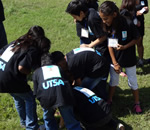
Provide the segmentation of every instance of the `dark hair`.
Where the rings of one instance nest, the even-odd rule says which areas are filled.
[[[116,32],[117,33],[120,28],[120,26],[118,26],[120,22],[121,16],[119,12],[119,9],[114,2],[110,1],[106,1],[104,2],[100,5],[99,12],[100,12],[107,16],[114,15],[112,14],[117,13],[117,15],[113,20],[112,25],[113,26],[109,27],[105,24],[103,24],[103,27],[105,31],[109,31],[113,28]]]
[[[121,5],[120,10],[125,9],[126,9],[130,12],[135,10],[136,4],[136,0],[122,0],[122,4]]]
[[[49,50],[51,46],[51,42],[47,37],[43,37],[45,38],[42,38],[40,43],[39,44],[40,52],[41,54],[49,52]]]
[[[112,15],[115,11],[119,16],[119,9],[114,2],[110,1],[107,1],[103,2],[100,6],[99,11],[103,13],[103,14],[107,16]]]
[[[88,10],[88,7],[82,2],[79,0],[72,0],[68,5],[66,11],[67,13],[75,15],[80,16],[80,11],[83,11],[85,14]]]
[[[65,55],[61,52],[59,51],[54,51],[56,52],[52,52],[50,56],[52,61],[53,61],[53,64],[57,64],[59,61],[63,60]]]
[[[50,57],[50,53],[48,52],[49,53],[44,53],[41,57],[41,66],[50,65],[52,65],[52,61]]]
[[[98,2],[98,0],[85,0],[88,2],[86,3],[93,2]]]
[[[36,26],[32,26],[27,33],[20,37],[15,41],[14,42],[14,48],[11,50],[15,52],[21,49],[24,50],[28,49],[30,46],[33,46],[39,49],[39,50],[43,49],[41,47],[41,42],[44,37],[45,39],[45,34],[43,28],[39,26],[35,25]]]

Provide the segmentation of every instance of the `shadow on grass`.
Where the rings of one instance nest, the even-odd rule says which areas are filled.
[[[145,63],[143,67],[137,67],[137,75],[145,75],[150,74],[150,63]]]
[[[125,117],[129,115],[134,115],[135,113],[133,111],[134,99],[130,88],[129,88],[125,90],[123,90],[118,87],[117,86],[115,94],[113,98],[112,110],[114,117]],[[139,93],[141,105],[143,112],[141,115],[141,117],[143,113],[145,118],[149,117],[150,105],[149,101],[150,97],[150,93],[149,95],[150,90],[150,86],[149,86],[145,88],[140,88],[139,91]],[[132,130],[132,127],[130,125],[123,123],[125,122],[119,121],[122,122],[125,126],[126,130]]]
[[[134,114],[132,110],[133,108],[134,99],[130,88],[129,88],[125,90],[123,90],[118,87],[116,89],[115,97],[114,95],[113,102],[113,106],[112,104],[113,109],[115,109],[114,111],[117,116],[122,117],[130,114]],[[150,87],[146,87],[148,88],[140,88],[139,90],[139,94],[141,105],[143,109],[143,113],[147,113],[145,112],[150,110],[150,105],[149,101],[150,97],[149,91],[150,93]]]

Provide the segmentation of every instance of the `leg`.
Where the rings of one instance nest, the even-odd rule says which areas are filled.
[[[29,130],[31,129],[36,130],[39,126],[37,120],[36,105],[35,97],[33,96],[33,92],[31,91],[27,93],[26,93],[24,97],[23,97],[25,101],[26,109],[26,129],[30,129]]]
[[[102,98],[102,99],[107,100],[107,94],[106,87],[107,77],[105,78],[100,77],[98,78],[93,78],[85,77],[82,81],[81,85],[79,86],[87,88],[91,90],[96,94]]]
[[[46,130],[58,130],[57,122],[56,121],[54,116],[55,110],[56,109],[51,108],[49,109],[43,109],[44,113],[43,114],[43,118]]]
[[[18,96],[12,93],[13,94],[9,94],[13,97],[15,104],[15,106],[20,118],[20,125],[22,126],[26,126],[26,117],[25,104],[24,100],[22,99]]]
[[[106,101],[108,100],[108,94],[106,90],[106,85],[107,81],[105,78],[104,80],[102,79],[98,84],[92,91],[97,95]]]
[[[110,68],[110,76],[109,89],[109,94],[108,103],[111,103],[112,101],[112,99],[114,95],[116,86],[118,86],[119,82],[119,74],[118,74],[115,72],[113,67],[111,65]]]
[[[80,123],[75,119],[72,106],[62,106],[58,108],[60,109],[59,110],[64,120],[66,128],[69,130],[82,130],[80,126]]]
[[[10,94],[14,97],[15,95],[15,99],[18,103],[18,100],[20,103],[20,100],[17,99],[22,99],[22,102],[23,100],[25,104],[24,107],[25,111],[20,110],[17,106],[16,110],[17,109],[18,112],[19,110],[19,114],[20,116],[23,112],[24,113],[26,117],[25,116],[26,122],[26,130],[32,130],[30,129],[35,130],[39,127],[39,126],[37,122],[36,106],[35,97],[33,95],[32,91],[25,93],[16,93]],[[18,104],[21,105],[22,105],[23,104]],[[19,106],[21,107],[23,106]]]
[[[129,86],[132,90],[133,95],[135,104],[135,109],[136,113],[141,113],[142,111],[139,105],[140,101],[139,100],[139,94],[137,81],[136,72],[136,66],[132,66],[134,67],[130,67],[126,68],[126,72],[128,77],[128,84]]]
[[[137,48],[139,59],[138,64],[141,68],[143,65],[143,61],[144,49],[143,42],[143,38],[142,36],[137,44]]]

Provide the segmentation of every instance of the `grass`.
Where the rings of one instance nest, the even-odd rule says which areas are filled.
[[[6,20],[4,22],[5,27],[8,39],[9,43],[10,42],[16,39],[20,36],[27,32],[30,27],[34,25],[38,25],[42,26],[45,30],[47,37],[51,40],[52,44],[50,52],[57,50],[63,51],[65,53],[69,52],[72,49],[79,46],[79,39],[76,35],[76,28],[72,18],[69,14],[65,13],[66,7],[70,0],[2,0],[4,5],[5,11]],[[116,90],[114,98],[113,107],[113,115],[117,117],[124,125],[125,123],[126,130],[150,130],[150,105],[149,101],[150,97],[149,95],[150,89],[150,65],[146,65],[142,68],[137,68],[137,75],[139,87],[140,98],[144,112],[140,115],[136,115],[132,112],[133,98],[130,88],[128,86],[126,78],[120,77],[120,82],[119,86]],[[0,130],[20,130],[19,118],[16,111],[13,100],[9,94],[0,94]],[[150,13],[145,15],[145,31],[144,44],[145,50],[144,57],[149,59],[150,55],[150,40],[149,36],[150,32]],[[43,123],[42,117],[43,111],[37,100],[37,111],[39,119],[39,124]],[[114,0],[119,8],[121,0]],[[32,87],[33,85],[32,81],[28,82]],[[99,4],[103,2],[105,0],[100,0]],[[149,1],[150,4],[150,0]]]

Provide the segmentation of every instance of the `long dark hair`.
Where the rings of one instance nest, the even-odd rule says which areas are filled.
[[[32,26],[27,33],[20,37],[16,40],[15,40],[13,44],[14,45],[14,49],[13,47],[12,51],[16,52],[20,50],[20,49],[22,50],[26,50],[31,46],[35,47],[40,50],[42,54],[44,50],[43,49],[47,48],[49,51],[50,47],[50,41],[45,42],[45,40],[49,40],[45,37],[45,33],[43,28],[39,26],[35,25],[36,26]]]
[[[122,0],[122,4],[121,5],[120,10],[125,9],[126,9],[130,12],[134,11],[136,8],[136,0]]]
[[[117,15],[113,20],[112,26],[108,27],[107,25],[103,23],[103,25],[104,31],[108,31],[107,32],[111,30],[112,30],[112,27],[114,29],[116,33],[118,32],[119,28],[118,24],[119,26],[121,16],[119,12],[119,9],[114,2],[110,1],[106,1],[104,2],[100,5],[99,12],[100,12],[107,16],[113,15],[115,12]]]

